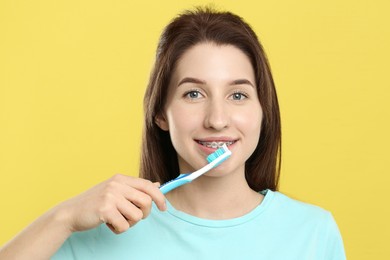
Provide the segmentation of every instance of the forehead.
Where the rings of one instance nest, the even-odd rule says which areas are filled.
[[[238,48],[232,45],[219,45],[212,43],[202,43],[194,46],[185,51],[178,61],[173,72],[172,81],[180,80],[181,77],[194,77],[206,80],[233,80],[237,78],[246,78],[254,83],[254,70],[250,61],[246,54]]]

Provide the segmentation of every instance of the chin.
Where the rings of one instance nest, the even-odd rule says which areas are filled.
[[[221,177],[226,175],[230,173],[229,169],[228,168],[223,166],[224,165],[220,165],[215,168],[211,170],[204,174],[205,176],[212,177]]]

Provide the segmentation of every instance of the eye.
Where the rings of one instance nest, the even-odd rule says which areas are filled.
[[[240,101],[246,99],[248,96],[244,93],[240,92],[236,92],[231,95],[231,99],[238,101]]]
[[[201,95],[200,91],[196,90],[191,90],[187,92],[184,94],[184,98],[185,97],[189,99],[197,99],[202,97],[202,93]]]

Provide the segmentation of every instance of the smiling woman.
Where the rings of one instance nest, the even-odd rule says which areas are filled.
[[[172,21],[163,32],[158,46],[156,61],[144,99],[145,117],[140,178],[117,175],[82,194],[59,205],[41,217],[1,250],[0,257],[23,259],[125,259],[171,259],[172,254],[181,259],[345,259],[342,240],[337,226],[330,213],[320,208],[291,199],[277,191],[279,177],[281,134],[278,102],[272,77],[264,51],[251,28],[239,17],[231,13],[199,8],[194,11],[187,11]],[[232,153],[230,158],[218,166],[190,183],[172,190],[164,196],[158,188],[160,182],[166,182],[183,173],[193,172],[206,164],[206,157],[226,143]]]
[[[171,154],[176,154],[170,134],[162,133],[160,128],[156,126],[156,120],[164,119],[162,112],[169,101],[174,98],[173,95],[182,92],[174,91],[173,85],[179,86],[186,85],[185,91],[181,94],[200,95],[206,97],[207,93],[199,86],[211,86],[216,84],[212,81],[224,80],[229,87],[216,89],[230,91],[241,97],[254,92],[250,97],[249,105],[254,99],[262,112],[261,127],[262,134],[255,142],[256,148],[245,164],[245,176],[250,187],[255,191],[259,191],[267,189],[276,190],[278,185],[280,166],[281,129],[279,107],[271,71],[264,51],[253,30],[241,18],[230,13],[214,13],[210,10],[204,10],[193,15],[189,12],[175,19],[166,28],[161,36],[157,51],[156,61],[144,99],[145,119],[145,124],[141,170],[141,176],[156,181],[165,182],[176,177],[179,171],[178,160]],[[217,112],[224,109],[213,99],[213,107],[208,105],[208,119],[218,116]],[[191,118],[197,116],[198,112],[192,112]],[[204,44],[210,48],[202,48],[198,46]],[[226,69],[233,75],[228,78]],[[208,77],[209,83],[200,73]],[[227,53],[231,55],[222,59]],[[241,75],[232,71],[240,71]],[[242,100],[242,104],[249,103]],[[241,68],[238,64],[246,66]]]
[[[206,175],[222,177],[226,174],[233,174],[246,184],[244,172],[245,163],[256,148],[260,135],[260,130],[262,118],[262,111],[255,86],[255,78],[253,69],[249,59],[242,51],[231,45],[218,45],[211,43],[200,43],[186,51],[178,62],[173,74],[169,87],[167,100],[163,111],[157,115],[157,123],[161,129],[169,132],[173,147],[177,151],[179,168],[181,172],[192,172],[204,165],[206,156],[216,150],[219,144],[227,143],[233,154],[232,158]],[[237,183],[238,179],[231,179],[232,183]],[[198,185],[196,181],[192,186]]]

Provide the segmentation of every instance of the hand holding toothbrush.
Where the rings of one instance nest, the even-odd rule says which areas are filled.
[[[74,232],[88,230],[104,223],[116,234],[122,233],[150,214],[152,201],[156,203],[157,207],[162,211],[166,210],[165,197],[159,189],[159,184],[151,182],[147,180],[118,174],[83,193],[54,207],[36,220],[13,239],[3,246],[0,250],[0,259],[49,259],[61,246],[70,235]]]
[[[101,183],[82,194],[61,204],[57,207],[67,218],[67,224],[72,231],[84,231],[95,227],[104,222],[115,233],[121,233],[133,226],[142,219],[146,218],[149,214],[153,200],[161,211],[166,210],[165,198],[158,188],[160,184],[151,182],[147,180],[118,174],[106,181]]]

